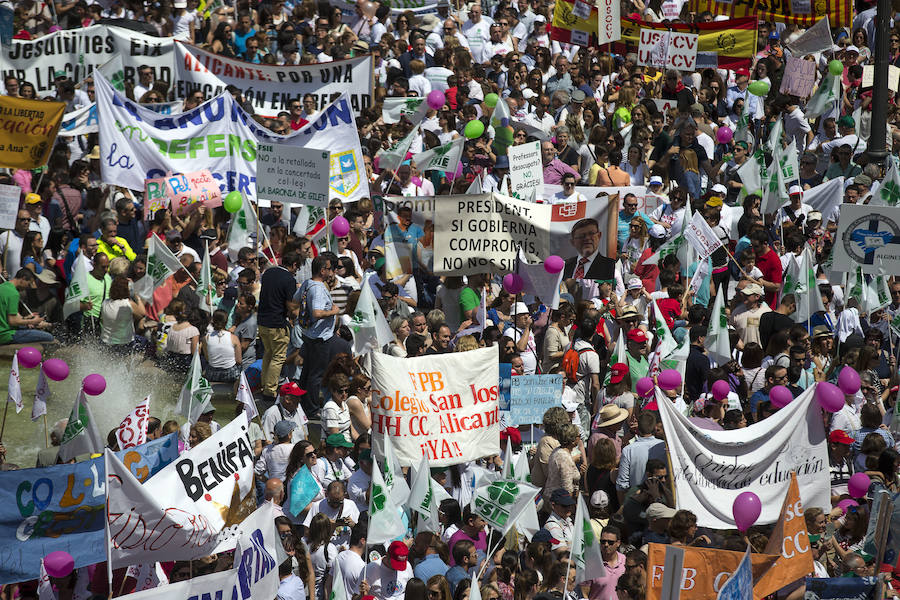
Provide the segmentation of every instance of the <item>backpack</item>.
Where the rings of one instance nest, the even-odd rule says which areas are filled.
[[[595,350],[591,346],[578,350],[574,349],[574,345],[570,345],[564,354],[561,364],[562,369],[568,382],[574,383],[578,381],[578,370],[581,353]]]
[[[307,280],[301,287],[301,294],[299,303],[298,320],[299,327],[305,330],[311,328],[314,321],[312,317],[312,310],[307,300],[310,289],[309,280]]]

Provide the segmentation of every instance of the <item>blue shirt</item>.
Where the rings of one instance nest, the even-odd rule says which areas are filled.
[[[429,554],[417,565],[413,568],[415,577],[426,582],[434,575],[440,575],[445,576],[450,568],[447,564],[443,562],[437,554]]]
[[[312,310],[330,310],[333,306],[332,298],[323,282],[310,279],[304,282],[295,294],[293,300],[300,303],[300,309],[301,320],[305,317],[311,316]],[[334,332],[335,316],[333,316],[318,319],[310,318],[311,326],[303,329],[302,335],[314,339],[328,340],[332,337]],[[304,304],[303,299],[304,294],[307,296]]]
[[[750,406],[751,412],[754,416],[757,411],[757,407],[760,402],[769,402],[769,394],[764,389],[760,389],[751,396],[750,401]]]
[[[460,581],[468,578],[469,576],[465,569],[457,565],[449,569],[445,575],[450,585],[451,591],[451,595],[455,594],[455,590]]]
[[[306,600],[306,592],[302,579],[292,574],[280,581],[276,597],[279,600]]]
[[[401,230],[398,224],[390,224],[390,241],[395,242],[402,242],[414,246],[420,238],[424,236],[424,230],[418,225],[412,222],[406,231]]]
[[[622,449],[619,470],[616,480],[616,487],[621,490],[627,490],[642,483],[646,475],[646,466],[648,459],[654,458],[666,461],[666,447],[664,442],[654,436],[635,438],[633,442]]]

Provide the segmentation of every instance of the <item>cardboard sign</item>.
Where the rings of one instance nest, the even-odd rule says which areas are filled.
[[[536,141],[515,146],[508,147],[508,154],[510,166],[509,180],[510,180],[512,197],[521,199],[540,198],[543,193],[543,168],[542,164],[540,142]]]
[[[699,36],[695,34],[670,31],[662,31],[640,28],[640,43],[638,53],[638,64],[663,68],[671,68],[683,71],[693,71],[696,65],[697,53],[699,45]]]
[[[10,185],[0,184],[0,228],[5,229],[12,229],[15,227],[19,203],[21,195],[21,188],[15,185]]]
[[[669,42],[666,67],[676,69],[682,71],[694,71],[696,64],[696,60],[699,43],[699,37],[697,34],[672,32],[669,37]]]
[[[546,410],[560,404],[564,377],[560,374],[543,374],[541,375],[525,375],[510,378],[510,415],[507,424],[514,426],[541,423]]]
[[[177,214],[182,215],[192,210],[201,204],[208,208],[214,208],[222,205],[222,198],[219,184],[208,170],[179,174],[171,174],[165,177],[145,179],[144,219],[148,219],[158,210],[171,207]]]
[[[811,95],[816,79],[816,62],[794,57],[788,57],[781,85],[779,90],[781,94],[797,96],[799,98],[806,98]]]
[[[327,207],[329,198],[328,179],[330,156],[328,151],[274,144],[260,144],[257,151],[257,194],[260,199],[292,204]]]
[[[621,12],[620,3],[615,0],[600,0],[598,7],[598,43],[601,44],[617,41],[621,38]]]

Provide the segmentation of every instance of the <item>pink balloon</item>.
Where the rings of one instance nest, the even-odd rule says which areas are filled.
[[[722,126],[717,129],[716,134],[717,141],[720,143],[725,144],[729,143],[733,138],[733,132],[730,127],[726,126]]]
[[[565,264],[564,260],[560,257],[556,255],[550,255],[544,262],[544,267],[547,273],[556,274],[563,270]]]
[[[841,509],[844,514],[846,514],[849,507],[854,506],[859,506],[859,504],[856,500],[850,499],[844,499],[839,502],[837,506]]]
[[[331,224],[331,228],[332,234],[338,237],[342,237],[348,234],[350,230],[350,226],[349,223],[345,217],[339,215],[332,220]]]
[[[443,107],[446,102],[446,97],[443,91],[436,89],[430,92],[427,96],[427,103],[430,108],[434,110],[439,110]]]
[[[106,380],[101,374],[90,374],[83,379],[83,388],[86,395],[95,396],[102,394],[106,388]]]
[[[712,394],[714,399],[721,402],[727,398],[731,390],[729,385],[727,381],[723,380],[716,380],[711,389]]]
[[[793,399],[793,395],[787,387],[781,385],[777,385],[772,387],[769,393],[769,397],[772,405],[777,408],[782,408],[788,405]]]
[[[657,378],[657,382],[660,388],[664,390],[673,390],[679,387],[682,383],[682,378],[680,372],[674,369],[668,369],[662,371]]]
[[[42,368],[46,376],[55,381],[61,381],[67,378],[69,374],[69,368],[67,364],[63,359],[53,358],[43,362]]]
[[[838,386],[828,382],[817,382],[815,391],[816,399],[823,410],[834,413],[840,411],[845,403],[845,399],[844,394]]]
[[[848,482],[848,491],[851,496],[855,498],[863,498],[868,491],[871,481],[867,474],[859,472],[851,476]]]
[[[503,277],[503,286],[506,291],[514,295],[520,293],[524,287],[524,281],[517,273],[510,273]]]
[[[742,532],[746,532],[749,528],[755,524],[761,512],[761,502],[758,496],[754,493],[750,491],[745,491],[738,495],[733,502],[733,514],[737,528]]]
[[[838,378],[838,386],[844,394],[851,395],[855,394],[859,391],[861,386],[860,377],[857,371],[853,368],[849,366],[844,366],[840,372]]]
[[[42,357],[41,352],[35,348],[30,346],[22,348],[17,351],[18,364],[26,368],[33,368],[40,364]]]
[[[655,385],[652,379],[648,377],[644,377],[639,379],[636,383],[635,388],[637,393],[640,397],[645,398],[649,397],[652,395]]]
[[[44,566],[49,576],[59,578],[68,576],[74,568],[74,559],[68,552],[62,551],[54,551],[44,557]]]

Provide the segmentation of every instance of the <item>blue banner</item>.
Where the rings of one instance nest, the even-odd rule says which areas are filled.
[[[807,577],[805,581],[806,587],[805,598],[809,600],[873,600],[877,577],[851,577],[821,578]]]
[[[125,450],[114,453],[138,480],[143,483],[178,457],[178,444],[177,433],[174,432],[165,436]]]
[[[737,568],[728,579],[719,591],[717,596],[717,600],[753,600],[753,578],[750,549],[748,548]]]
[[[0,584],[19,582],[39,578],[41,558],[54,551],[67,551],[74,559],[76,568],[104,561],[106,553],[104,520],[106,496],[104,457],[99,457],[89,461],[50,467],[0,472],[0,550]]]
[[[533,424],[540,424],[547,409],[556,406],[561,406],[563,375],[559,374],[543,374],[539,375],[525,375],[512,377],[510,381],[510,416],[507,425],[515,426]]]

